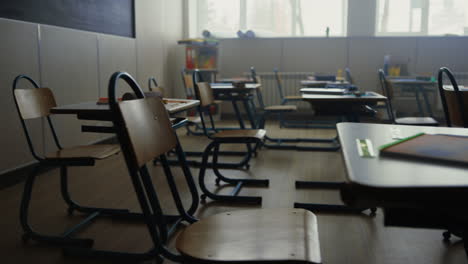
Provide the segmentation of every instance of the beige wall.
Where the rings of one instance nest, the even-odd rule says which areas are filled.
[[[2,133],[0,140],[0,173],[22,166],[33,161],[26,144],[25,138],[21,129],[11,93],[11,83],[17,74],[28,74],[42,85],[52,89],[59,104],[67,104],[85,101],[94,101],[107,94],[107,83],[111,74],[116,71],[127,71],[137,78],[142,88],[146,89],[148,77],[155,76],[161,85],[165,86],[169,96],[173,95],[176,86],[180,84],[178,69],[182,68],[180,50],[175,42],[182,37],[182,0],[173,1],[153,0],[139,0],[135,2],[136,28],[136,39],[129,38],[11,20],[0,19],[0,31],[2,35],[0,46],[0,85],[5,93],[0,98]],[[59,135],[64,145],[87,144],[107,136],[80,132],[80,122],[73,116],[54,117]],[[42,151],[52,149],[52,142],[48,133],[44,132],[41,121],[30,124],[37,147]]]

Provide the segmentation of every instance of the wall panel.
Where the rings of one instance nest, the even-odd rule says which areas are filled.
[[[12,82],[16,75],[23,74],[28,75],[39,82],[37,32],[37,25],[31,23],[17,22],[5,19],[0,19],[0,31],[2,34],[2,40],[0,43],[0,52],[1,56],[0,65],[0,85],[3,96],[0,96],[0,106],[2,110],[0,117],[0,122],[2,125],[2,130],[0,140],[0,154],[1,158],[0,165],[0,173],[7,170],[14,168],[22,164],[31,162],[34,160],[28,149],[27,145],[15,107],[12,92]],[[42,151],[42,125],[39,119],[35,122],[29,123],[32,130],[32,136],[38,149]],[[20,84],[20,88],[30,88],[26,82]]]
[[[70,104],[91,101],[96,101],[99,96],[98,84],[98,65],[97,34],[88,32],[67,29],[50,26],[41,26],[41,58],[42,66],[41,68],[43,85],[51,88],[55,95],[58,104]],[[68,146],[72,145],[85,144],[98,139],[99,135],[88,133],[81,133],[80,123],[75,116],[67,115],[53,117],[57,125],[57,130],[64,145]],[[50,147],[52,141],[47,137],[46,146]]]
[[[337,69],[345,69],[347,62],[347,42],[346,38],[335,38],[331,39],[321,38],[311,38],[307,39],[285,39],[283,42],[283,66],[281,70],[291,72],[310,72],[336,74]]]
[[[109,80],[112,74],[117,71],[124,71],[129,73],[135,78],[137,78],[136,61],[136,40],[131,38],[126,38],[108,35],[102,35],[98,35],[99,61],[99,97],[108,97],[108,86]],[[123,88],[123,86],[118,90],[122,92],[129,91],[130,88]],[[146,89],[146,83],[141,83],[142,89]]]

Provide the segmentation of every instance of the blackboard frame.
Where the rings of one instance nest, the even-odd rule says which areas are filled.
[[[0,17],[10,19],[62,27],[94,32],[121,36],[126,37],[135,38],[135,0],[0,0]]]

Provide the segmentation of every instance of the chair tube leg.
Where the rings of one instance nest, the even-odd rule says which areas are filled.
[[[144,177],[141,180],[139,174],[130,170],[129,171],[131,180],[140,206],[142,211],[143,219],[146,225],[154,246],[155,247],[143,253],[134,253],[100,250],[76,248],[64,248],[64,254],[69,255],[82,257],[105,258],[113,258],[117,260],[140,261],[153,259],[159,257],[162,245],[159,234],[163,239],[164,235],[160,233],[162,229],[160,225],[155,226],[162,221],[156,218],[152,211],[154,206],[153,201],[148,198],[150,194],[146,194],[141,181]],[[150,204],[151,202],[151,210],[150,208]]]
[[[127,215],[129,219],[136,218],[140,218],[143,216],[140,214],[130,213],[130,211],[126,209],[99,208],[93,207],[82,206],[75,202],[71,197],[69,192],[68,183],[68,171],[66,166],[60,166],[60,175],[61,193],[62,197],[68,206],[68,214],[71,215],[75,210],[83,213],[92,214],[98,211],[102,215],[121,216],[125,217]]]
[[[25,243],[28,239],[32,239],[37,241],[65,246],[92,247],[93,243],[93,239],[83,239],[69,238],[69,234],[65,233],[65,235],[60,236],[56,236],[46,235],[40,234],[34,231],[29,224],[29,220],[28,213],[31,199],[32,195],[32,189],[36,178],[38,173],[39,173],[40,165],[39,165],[34,168],[31,174],[27,178],[25,184],[20,207],[20,222],[24,232],[23,236],[23,240]]]
[[[183,171],[186,182],[189,188],[192,198],[192,202],[190,207],[187,211],[188,214],[193,215],[196,211],[198,207],[199,201],[198,190],[189,167],[188,167],[185,155],[183,149],[182,149],[178,138],[177,137],[176,155],[177,153],[179,163]]]
[[[167,241],[168,237],[167,223],[163,218],[157,217],[163,215],[159,200],[156,193],[155,193],[152,181],[147,169],[144,165],[140,171],[142,183],[145,190],[146,196],[149,202],[149,205],[153,214],[153,218],[159,228],[160,234],[162,241]]]
[[[212,142],[205,150],[206,154],[203,159],[203,163],[208,163],[209,151],[214,148],[213,157],[213,168],[214,172],[218,179],[236,185],[234,191],[229,195],[220,195],[210,192],[207,188],[204,181],[205,175],[205,169],[204,165],[200,170],[199,180],[200,182],[200,186],[203,192],[202,200],[204,200],[208,197],[213,200],[237,203],[244,203],[261,204],[262,200],[262,197],[252,196],[237,196],[242,186],[245,185],[268,186],[269,182],[268,180],[248,179],[231,179],[223,176],[219,171],[216,166],[218,157],[219,147],[220,143],[216,142]]]
[[[167,180],[171,192],[178,211],[181,217],[189,223],[193,223],[197,221],[198,220],[189,215],[187,213],[185,210],[178,191],[177,188],[172,172],[167,162],[165,155],[161,155],[160,158],[163,167]]]

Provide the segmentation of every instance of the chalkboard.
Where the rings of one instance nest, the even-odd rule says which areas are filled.
[[[83,30],[135,38],[135,25],[134,0],[0,0],[0,17],[31,22]]]

